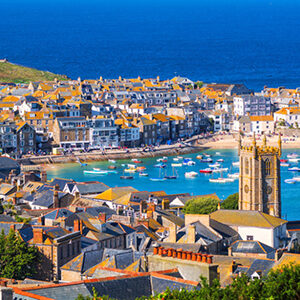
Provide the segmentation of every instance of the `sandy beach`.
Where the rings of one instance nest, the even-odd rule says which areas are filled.
[[[237,149],[238,147],[238,140],[232,135],[218,135],[206,140],[201,140],[197,143],[205,148],[218,149]],[[289,137],[282,137],[282,148],[287,149],[293,149],[300,148],[300,139],[299,137],[295,138]],[[267,143],[269,146],[273,146],[277,147],[278,145],[278,136],[279,135],[271,137],[267,137]],[[245,145],[251,145],[252,141],[252,137],[246,137],[242,139],[242,144]],[[258,137],[256,138],[258,146],[262,141],[262,137]]]

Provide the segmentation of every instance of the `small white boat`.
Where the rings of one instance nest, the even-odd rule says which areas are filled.
[[[294,171],[299,172],[300,170],[300,168],[296,167],[291,167],[293,168],[289,168],[288,171]]]
[[[108,173],[107,171],[103,171],[99,170],[99,171],[92,170],[88,171],[90,170],[84,170],[83,173],[86,174],[102,175],[107,175]]]
[[[280,166],[283,167],[289,167],[291,165],[288,163],[280,163]]]
[[[168,180],[165,178],[150,178],[151,181],[160,182]]]
[[[209,179],[209,182],[216,183],[225,183],[234,182],[234,179],[232,178],[225,178],[220,177],[220,178],[213,179],[215,178],[213,178]]]
[[[140,171],[139,176],[143,176],[144,177],[148,176],[148,173],[142,172],[141,173]]]
[[[289,159],[288,160],[288,161],[294,163],[298,163],[300,160],[299,158],[291,158]]]
[[[198,176],[198,173],[193,171],[189,172],[186,172],[185,175],[186,178],[194,178]]]
[[[220,164],[219,163],[216,163],[212,164],[207,165],[211,168],[215,168],[220,167]]]
[[[218,172],[227,172],[228,170],[228,168],[216,168],[211,171],[215,173]]]
[[[232,174],[228,174],[229,179],[230,178],[237,179],[239,178],[239,173],[234,173]]]
[[[135,173],[136,171],[136,169],[134,168],[128,168],[130,169],[125,169],[124,172],[131,173]]]
[[[220,152],[216,152],[216,155],[221,155],[221,153]]]
[[[240,166],[240,162],[238,160],[237,162],[233,162],[232,165],[233,166]]]
[[[224,159],[218,159],[217,162],[224,162]]]
[[[184,158],[181,156],[177,156],[178,159],[182,160]]]
[[[172,163],[171,166],[174,167],[182,167],[183,164],[181,163]]]
[[[295,184],[297,181],[293,179],[287,179],[283,181],[286,183],[291,184]]]
[[[180,158],[177,157],[173,158],[173,160],[174,161],[178,162],[180,160],[178,159]]]
[[[298,182],[300,182],[300,177],[298,176],[294,177],[292,179]]]
[[[127,164],[127,167],[130,168],[136,168],[136,165],[134,164]]]
[[[298,158],[299,155],[296,153],[291,153],[287,155],[287,158],[291,159],[296,158]]]
[[[115,164],[117,162],[115,160],[109,159],[108,162]]]
[[[197,164],[193,161],[191,160],[187,162],[182,163],[184,164],[183,165],[189,166],[193,166]]]

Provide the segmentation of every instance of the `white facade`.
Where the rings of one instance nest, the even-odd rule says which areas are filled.
[[[292,109],[286,108],[284,108],[279,111],[274,113],[274,121],[277,122],[284,121],[288,127],[289,126],[297,127],[297,124],[300,128],[300,109],[298,108],[290,108]]]
[[[100,148],[113,147],[118,147],[119,145],[117,133],[117,128],[114,123],[115,122],[111,119],[104,118],[102,119],[94,119],[89,121],[90,125],[89,136],[90,143],[90,147]]]
[[[247,227],[239,226],[237,227],[237,231],[239,234],[241,239],[244,240],[253,240],[261,242],[267,245],[276,249],[282,246],[284,246],[281,241],[283,239],[286,237],[286,224],[281,225],[275,228],[252,227]]]
[[[234,97],[233,103],[234,105],[234,113],[235,115],[244,116],[248,115],[253,116],[257,115],[258,116],[270,115],[271,113],[271,102],[270,98],[266,97],[260,96],[245,95],[245,96]]]

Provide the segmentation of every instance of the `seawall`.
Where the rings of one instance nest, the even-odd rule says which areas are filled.
[[[106,161],[110,159],[117,160],[123,159],[144,158],[148,158],[162,156],[174,156],[192,153],[196,153],[200,151],[207,149],[202,146],[188,146],[178,147],[170,146],[168,147],[161,148],[153,151],[145,152],[139,149],[130,149],[129,152],[123,151],[107,151],[103,155],[101,151],[97,152],[81,153],[72,154],[68,155],[58,155],[36,156],[25,158],[19,159],[19,163],[27,165],[30,164],[51,164],[72,163],[77,162],[79,158],[81,162],[100,161]]]

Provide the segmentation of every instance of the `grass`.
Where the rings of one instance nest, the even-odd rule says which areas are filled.
[[[0,62],[0,82],[9,83],[13,82],[14,83],[29,83],[30,81],[34,82],[41,81],[52,81],[56,78],[59,80],[64,80],[69,79],[66,77],[68,76],[55,74],[47,71],[42,71],[32,68],[22,66],[18,65],[8,62]]]

